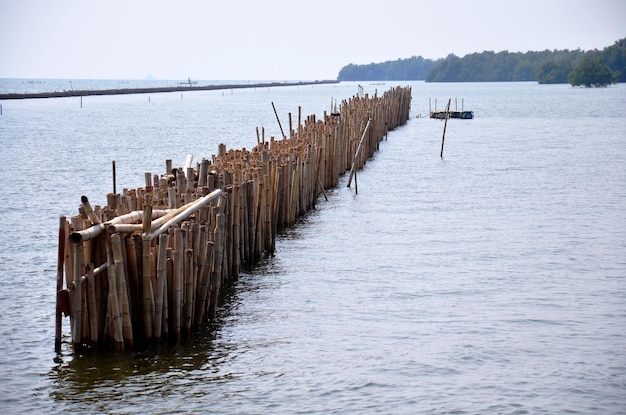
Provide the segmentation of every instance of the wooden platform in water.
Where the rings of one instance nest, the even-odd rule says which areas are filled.
[[[448,114],[448,118],[465,119],[474,119],[474,111],[463,111],[465,110],[460,111],[454,110],[455,111],[437,110],[430,112],[430,118],[439,119],[446,119],[446,113]]]

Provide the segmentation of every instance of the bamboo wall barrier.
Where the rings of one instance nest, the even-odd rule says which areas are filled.
[[[252,149],[228,150],[224,144],[219,144],[218,153],[193,165],[189,156],[183,168],[173,168],[171,160],[167,160],[164,175],[145,174],[145,187],[107,194],[107,205],[91,207],[88,198],[82,197],[78,215],[60,218],[57,274],[56,349],[61,350],[61,312],[70,317],[71,344],[75,350],[108,348],[119,351],[145,347],[159,341],[178,341],[198,329],[207,321],[215,318],[222,288],[239,275],[242,267],[256,264],[264,255],[274,252],[278,229],[293,225],[299,216],[311,209],[324,189],[336,186],[342,173],[362,168],[389,130],[405,123],[409,118],[411,87],[396,87],[379,96],[354,97],[343,101],[338,112],[324,113],[322,121],[310,114],[302,124],[299,110],[297,130],[290,127],[290,138],[262,140]]]

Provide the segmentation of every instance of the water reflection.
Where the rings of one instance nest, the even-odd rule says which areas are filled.
[[[218,384],[228,382],[238,376],[231,368],[239,355],[260,346],[258,339],[238,340],[236,335],[238,322],[250,318],[240,308],[248,302],[251,296],[271,296],[270,292],[280,287],[280,276],[283,271],[275,257],[266,257],[257,267],[245,269],[237,280],[226,286],[216,320],[195,333],[188,339],[176,345],[161,344],[142,351],[115,353],[104,351],[90,351],[80,354],[72,350],[69,335],[64,337],[62,353],[57,355],[48,374],[51,384],[50,396],[56,403],[90,410],[104,411],[117,400],[127,402],[152,396],[166,397],[198,384]]]

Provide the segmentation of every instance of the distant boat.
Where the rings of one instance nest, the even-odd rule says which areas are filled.
[[[187,86],[196,85],[197,83],[197,81],[191,81],[191,80],[189,77],[187,82],[180,82],[179,85],[189,85]]]

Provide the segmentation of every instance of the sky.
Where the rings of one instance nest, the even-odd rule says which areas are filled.
[[[560,49],[600,50],[626,37],[626,0],[527,0],[523,1],[483,0],[446,1],[400,0],[266,0],[262,1],[222,0],[0,0],[0,78],[124,79],[271,80],[311,80],[336,79],[341,68],[349,64],[367,64],[420,56],[429,59],[443,58],[452,53],[459,56],[487,50],[517,52]]]

